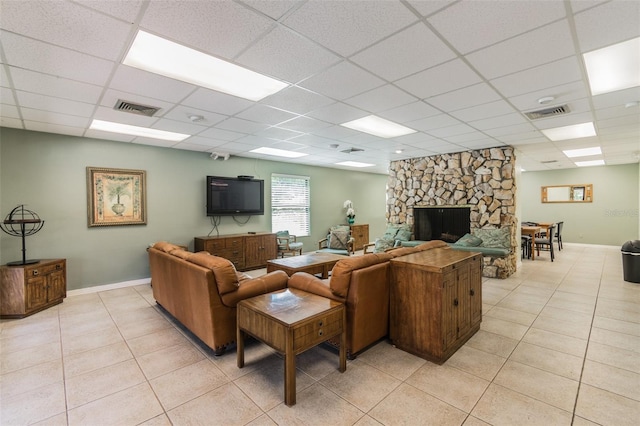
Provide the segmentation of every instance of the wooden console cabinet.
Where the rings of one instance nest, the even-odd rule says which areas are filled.
[[[254,234],[235,234],[212,237],[195,237],[194,242],[195,251],[206,251],[214,255],[225,258],[231,261],[238,270],[246,270],[266,267],[267,261],[277,257],[277,251],[276,234],[270,233],[258,233]]]
[[[444,362],[475,333],[479,330],[482,317],[482,257],[480,253],[462,251],[446,248],[437,248],[391,259],[390,329],[390,338],[398,348],[439,364]]]
[[[354,239],[354,250],[362,250],[364,245],[369,243],[369,224],[354,224],[350,225],[350,229],[351,235]]]
[[[0,318],[22,318],[62,302],[66,295],[66,259],[54,259],[52,260],[41,260],[37,263],[15,266],[0,266]]]

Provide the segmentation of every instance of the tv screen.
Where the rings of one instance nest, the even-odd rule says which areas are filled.
[[[207,176],[207,216],[230,215],[264,215],[264,181],[254,179],[211,176]]]

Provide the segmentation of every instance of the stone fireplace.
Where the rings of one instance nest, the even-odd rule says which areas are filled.
[[[469,225],[471,229],[510,227],[512,253],[505,258],[484,257],[484,275],[504,278],[515,272],[517,260],[516,239],[515,195],[516,189],[513,170],[515,165],[515,157],[511,146],[494,148],[416,158],[391,162],[387,191],[386,217],[389,223],[408,224],[415,228],[418,208],[427,207],[469,207]]]
[[[427,241],[432,240],[442,240],[446,242],[453,243],[470,231],[470,207],[414,207],[413,211],[414,217],[414,225],[413,230],[415,239]]]

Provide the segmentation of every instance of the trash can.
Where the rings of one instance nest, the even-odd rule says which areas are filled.
[[[640,240],[633,241],[628,241],[624,243],[621,249],[623,264],[623,272],[624,280],[633,283],[640,283]]]

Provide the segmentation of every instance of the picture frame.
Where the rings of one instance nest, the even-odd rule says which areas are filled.
[[[135,225],[146,225],[147,220],[146,209],[146,171],[140,170],[93,167],[86,167],[87,175],[88,227]]]

